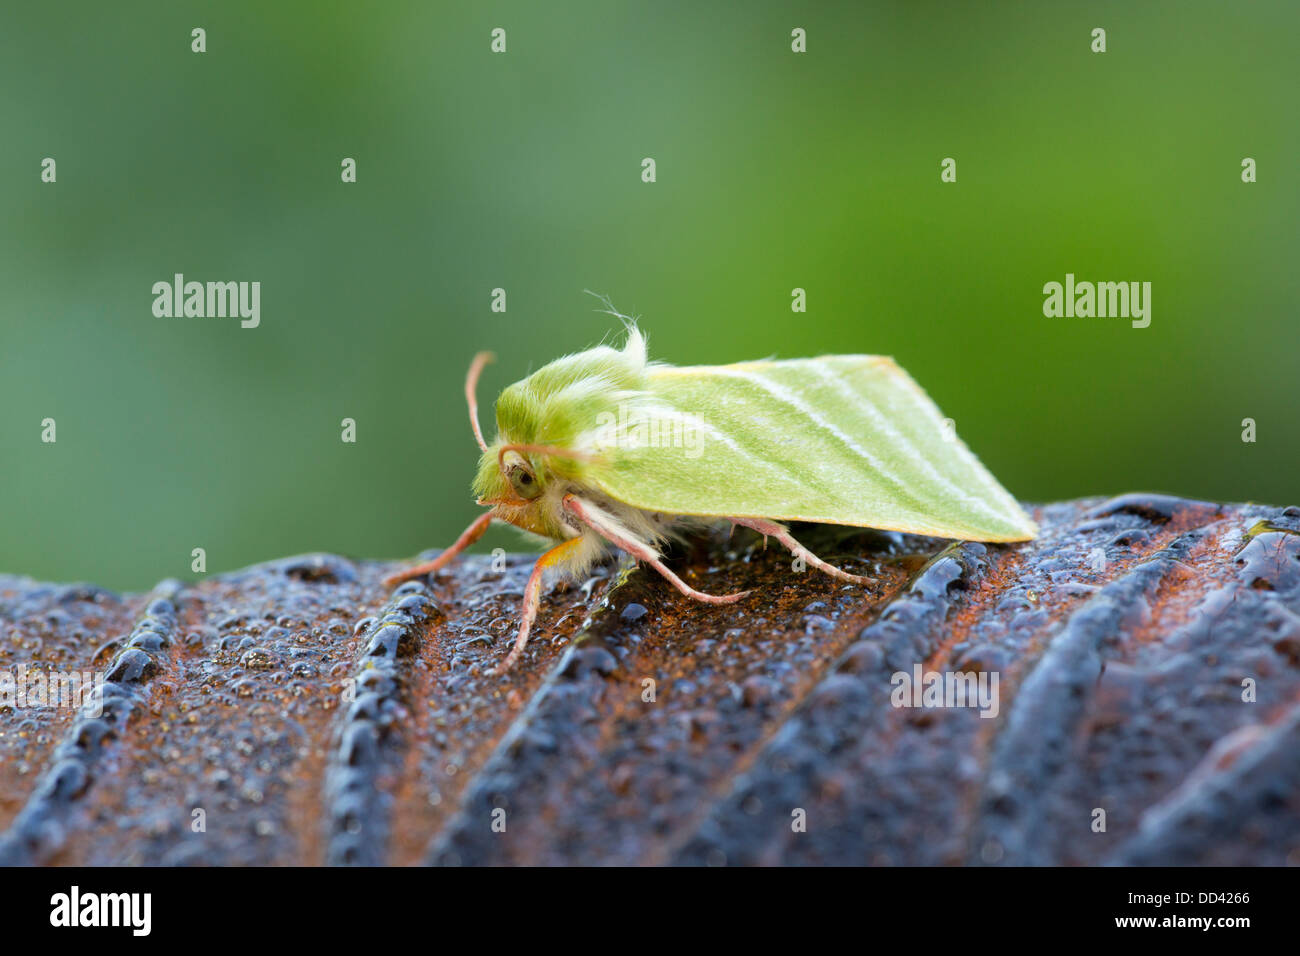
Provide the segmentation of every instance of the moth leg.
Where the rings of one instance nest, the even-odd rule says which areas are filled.
[[[527,645],[530,631],[539,609],[541,587],[545,571],[564,561],[581,546],[583,540],[580,536],[565,541],[544,553],[535,564],[526,586],[523,601],[520,626],[514,646],[497,667],[491,673],[494,677],[509,671]]]
[[[651,566],[670,582],[684,595],[695,600],[711,604],[731,604],[752,593],[748,590],[727,595],[713,595],[701,592],[689,586],[666,566],[649,546],[640,541],[607,528],[590,515],[579,499],[572,495],[566,495],[563,501],[564,508],[615,546]]]
[[[820,559],[797,541],[784,526],[773,522],[750,518],[731,518],[732,522],[749,528],[763,535],[765,544],[767,536],[774,537],[798,558],[802,558],[807,564],[835,578],[859,584],[869,584],[871,579],[850,574]]]
[[[493,517],[493,513],[489,511],[479,516],[460,536],[453,545],[446,549],[434,559],[404,571],[396,573],[386,578],[383,583],[386,588],[391,588],[403,582],[436,572],[448,564],[463,551],[482,537]]]

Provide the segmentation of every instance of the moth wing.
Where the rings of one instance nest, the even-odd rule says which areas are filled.
[[[648,397],[595,439],[596,460],[587,469],[590,483],[616,499],[642,509],[673,514],[752,517],[860,526],[967,540],[1014,541],[1030,539],[1038,532],[1033,522],[955,434],[928,396],[891,358],[876,356],[830,356],[821,358],[700,367],[651,366],[648,370]]]

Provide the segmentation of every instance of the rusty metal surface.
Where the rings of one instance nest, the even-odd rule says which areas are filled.
[[[397,565],[315,555],[286,559],[188,585],[168,581],[142,596],[0,576],[0,673],[28,667],[107,671],[104,714],[94,718],[67,708],[0,706],[0,862],[7,864],[1053,864],[1300,864],[1300,509],[1207,503],[1134,495],[1032,508],[1044,534],[1029,545],[987,546],[828,528],[798,529],[814,551],[876,581],[867,589],[792,569],[789,557],[746,532],[702,542],[673,561],[690,584],[717,593],[756,585],[760,596],[724,608],[691,604],[650,572],[616,567],[545,599],[532,644],[514,673],[487,676],[511,640],[530,559],[472,558],[432,580],[385,591],[380,580]],[[893,707],[891,675],[923,670],[999,675],[998,716],[986,719],[975,709]]]

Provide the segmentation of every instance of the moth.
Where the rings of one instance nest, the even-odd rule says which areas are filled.
[[[928,396],[891,357],[835,354],[817,358],[684,367],[648,361],[645,336],[630,321],[622,349],[604,345],[558,359],[504,390],[496,402],[497,437],[488,445],[478,422],[476,384],[492,354],[478,353],[469,369],[464,388],[473,432],[482,453],[473,487],[478,505],[488,508],[436,559],[389,577],[388,586],[438,571],[481,537],[492,521],[504,521],[554,543],[537,561],[526,584],[517,639],[495,672],[509,671],[524,650],[537,614],[545,575],[552,570],[578,577],[616,548],[654,569],[687,598],[711,604],[732,604],[752,593],[710,594],[694,589],[670,569],[661,558],[664,545],[709,522],[727,521],[776,539],[809,567],[850,583],[868,581],[819,559],[790,535],[786,522],[828,523],[986,542],[1029,541],[1037,526],[960,440]]]

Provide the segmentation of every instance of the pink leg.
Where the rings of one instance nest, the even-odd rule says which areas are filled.
[[[510,670],[527,645],[530,631],[539,609],[541,587],[545,571],[566,559],[582,542],[582,537],[577,537],[566,541],[544,553],[537,561],[526,585],[523,601],[520,626],[514,647],[496,668],[491,672],[493,676],[498,676]]]
[[[588,511],[579,499],[569,494],[563,501],[564,508],[617,547],[654,568],[688,598],[711,604],[729,604],[738,601],[752,592],[748,590],[727,595],[710,595],[692,588],[666,567],[654,552],[643,543],[617,533],[599,523]]]
[[[855,583],[864,584],[871,583],[870,579],[850,574],[831,565],[818,558],[793,538],[785,527],[779,524],[760,519],[744,518],[731,518],[732,523],[748,527],[763,535],[766,544],[766,536],[774,537],[790,550],[796,557],[801,558],[808,564],[835,578]]]
[[[446,549],[436,558],[405,571],[396,573],[385,579],[384,584],[385,588],[391,588],[405,581],[436,572],[448,564],[458,555],[482,537],[493,517],[493,513],[489,511],[479,516],[461,535],[453,545]]]

